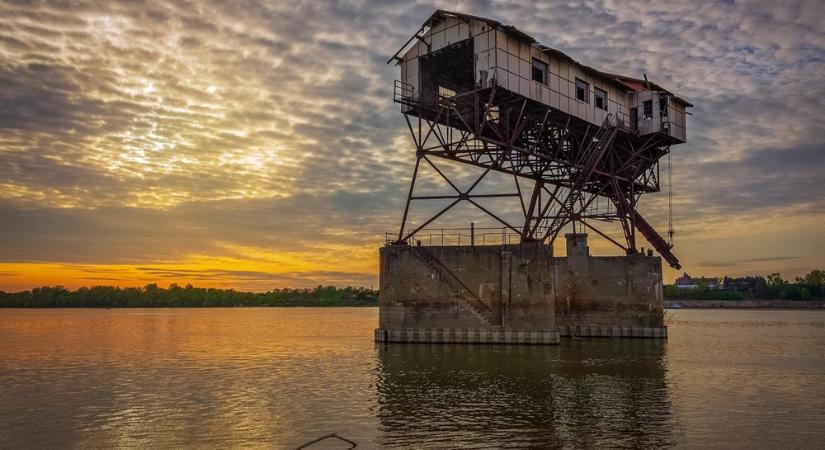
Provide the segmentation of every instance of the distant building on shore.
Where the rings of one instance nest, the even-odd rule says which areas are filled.
[[[748,277],[732,278],[725,276],[722,282],[722,288],[739,292],[746,293],[753,295],[755,292],[757,285],[766,285],[764,278],[760,277]]]
[[[693,278],[687,273],[683,273],[683,276],[676,278],[675,283],[676,288],[681,289],[695,289],[699,288],[718,289],[721,287],[719,278],[707,277],[699,277]]]

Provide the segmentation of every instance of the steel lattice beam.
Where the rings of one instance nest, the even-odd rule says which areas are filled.
[[[643,234],[675,268],[679,264],[665,242],[639,214],[636,208],[641,194],[659,191],[659,159],[669,153],[669,137],[656,134],[640,136],[629,130],[618,127],[608,119],[599,127],[497,87],[491,87],[448,97],[438,97],[432,104],[410,103],[403,112],[416,149],[417,156],[398,239],[402,243],[463,200],[468,202],[519,235],[523,241],[547,240],[552,243],[567,224],[580,223],[631,254],[636,252],[636,223],[644,222]],[[519,197],[523,214],[523,223],[511,224],[473,199],[482,197]],[[422,160],[436,171],[455,192],[448,195],[413,195]],[[449,198],[454,201],[411,231],[405,232],[411,202]],[[484,170],[470,188],[463,192],[439,167],[437,160],[452,161]],[[512,175],[515,185],[513,191],[491,194],[474,194],[474,190],[491,171]],[[619,222],[626,241],[624,245],[585,221]],[[526,203],[522,191],[522,180],[531,180],[533,185]]]

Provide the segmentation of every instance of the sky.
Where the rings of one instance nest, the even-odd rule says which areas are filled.
[[[385,62],[437,7],[511,23],[546,44],[600,70],[648,78],[689,99],[695,106],[688,120],[688,143],[672,147],[675,252],[689,274],[710,276],[781,273],[788,279],[825,266],[825,12],[819,1],[644,1],[592,0],[583,2],[465,1],[432,2],[402,1],[152,1],[0,1],[0,288],[12,292],[37,286],[181,284],[252,290],[334,284],[377,287],[378,251],[386,233],[398,227],[414,161],[414,147],[391,91],[400,69]],[[644,196],[639,210],[662,234],[667,228],[667,193]],[[441,223],[445,226],[477,220],[471,211],[462,208]],[[616,254],[611,244],[591,239],[593,254]],[[678,274],[665,266],[666,283]]]

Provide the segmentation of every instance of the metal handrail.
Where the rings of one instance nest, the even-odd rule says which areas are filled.
[[[411,245],[438,246],[484,245],[513,245],[521,242],[521,234],[505,227],[480,227],[448,228],[425,228],[408,237],[404,242]],[[385,232],[385,245],[398,244],[397,233]],[[539,232],[546,230],[546,227],[539,227]]]
[[[415,87],[411,84],[398,80],[394,80],[393,95],[393,102],[404,104],[410,106],[414,106],[418,101],[415,94]]]

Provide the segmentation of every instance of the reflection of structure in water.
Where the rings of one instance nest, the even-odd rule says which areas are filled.
[[[592,341],[573,341],[560,347],[535,346],[443,345],[414,344],[383,346],[379,348],[380,366],[377,383],[379,398],[379,443],[384,447],[442,448],[458,441],[470,445],[524,448],[538,445],[543,448],[571,445],[578,447],[661,447],[672,443],[673,418],[665,380],[664,342],[657,340],[628,340]]]

